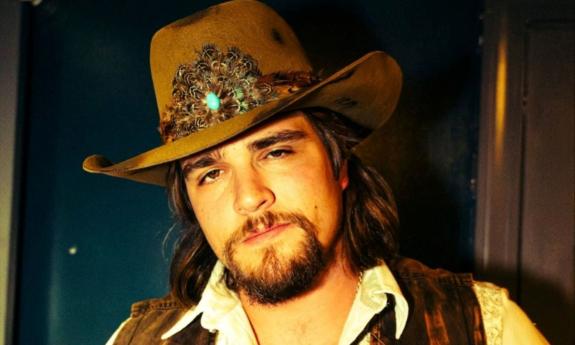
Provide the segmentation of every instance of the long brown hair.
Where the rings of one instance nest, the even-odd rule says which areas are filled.
[[[358,272],[377,265],[381,260],[391,261],[398,253],[398,236],[397,232],[398,222],[396,207],[390,188],[380,174],[373,168],[362,163],[360,159],[351,153],[351,149],[363,138],[365,131],[338,114],[326,109],[315,108],[303,110],[321,139],[331,159],[333,171],[337,174],[343,164],[347,164],[349,184],[344,193],[343,217],[342,224],[344,251],[351,269]],[[198,224],[194,214],[186,191],[184,177],[178,162],[173,162],[170,166],[167,177],[167,189],[172,210],[180,226],[181,232],[172,260],[170,276],[171,294],[182,303],[189,306],[197,304],[206,285],[217,259]]]

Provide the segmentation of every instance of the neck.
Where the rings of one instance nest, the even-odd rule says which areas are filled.
[[[359,282],[359,278],[357,274],[352,273],[344,259],[334,259],[322,274],[312,288],[304,293],[287,301],[274,305],[265,305],[254,303],[240,291],[239,296],[260,345],[286,344],[337,344],[353,302]]]

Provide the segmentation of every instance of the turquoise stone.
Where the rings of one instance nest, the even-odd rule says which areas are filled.
[[[213,92],[209,92],[206,97],[206,103],[209,109],[214,110],[218,110],[220,106],[221,102],[217,95]]]

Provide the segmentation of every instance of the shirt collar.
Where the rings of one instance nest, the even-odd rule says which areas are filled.
[[[234,291],[228,289],[223,279],[224,271],[224,266],[219,260],[215,265],[199,302],[196,306],[189,309],[170,329],[161,336],[162,341],[181,331],[201,315],[201,326],[211,332],[218,331],[224,333],[232,328],[234,332],[242,332],[247,337],[255,341],[255,337],[253,333],[238,296]]]
[[[231,330],[244,333],[244,337],[252,339],[255,345],[255,338],[249,322],[236,293],[228,289],[223,279],[224,267],[219,260],[215,265],[199,303],[194,307],[190,308],[169,330],[162,335],[161,339],[164,340],[181,331],[191,323],[201,314],[201,326],[212,332],[219,332],[224,333]],[[384,262],[363,272],[359,287],[342,333],[340,344],[349,344],[356,338],[375,315],[385,308],[387,301],[387,294],[393,295],[395,299],[395,311],[396,327],[395,336],[398,340],[405,328],[409,311],[408,304],[388,266]]]
[[[395,336],[398,340],[405,328],[407,321],[409,310],[407,301],[403,295],[397,282],[388,266],[383,261],[380,264],[363,272],[362,279],[356,299],[359,299],[360,305],[370,310],[375,311],[364,325],[365,326],[369,320],[383,309],[387,304],[387,294],[392,295],[395,299],[395,313],[396,327]]]

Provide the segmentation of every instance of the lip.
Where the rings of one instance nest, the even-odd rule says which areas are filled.
[[[292,224],[288,223],[281,223],[283,224],[278,224],[258,232],[255,232],[246,237],[243,241],[243,243],[248,244],[254,244],[262,242],[272,238],[278,235],[285,230]]]

